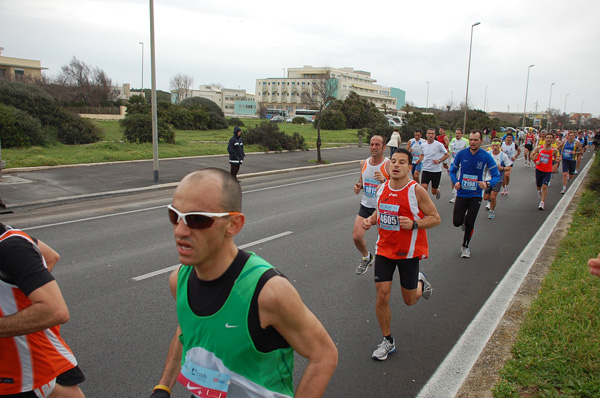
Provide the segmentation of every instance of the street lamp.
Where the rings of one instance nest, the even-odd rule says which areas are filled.
[[[429,91],[429,87],[430,83],[428,81],[426,82],[427,86],[427,93],[426,108],[426,112],[425,112],[427,115],[428,111],[428,101]]]
[[[484,105],[483,109],[485,113],[486,112],[486,108],[487,94],[487,90],[488,86],[485,87],[484,100]]]
[[[567,97],[571,94],[567,93],[565,96],[565,100],[563,113],[565,114],[567,113],[566,111]]]
[[[142,59],[142,64],[141,81],[141,94],[143,97],[144,76],[144,44],[143,42],[139,42],[140,45],[141,43]]]
[[[526,108],[528,89],[528,83],[529,81],[530,69],[535,65],[531,64],[533,65],[529,65],[528,70],[526,87],[525,100],[524,110],[523,115],[523,131],[525,131],[525,124],[526,112]]]
[[[552,92],[552,88],[555,83],[552,83],[550,87],[549,105],[548,108],[548,117],[547,130],[550,131],[551,129],[552,122],[551,119],[551,102]]]
[[[463,132],[466,133],[466,123],[468,107],[468,99],[469,81],[470,75],[471,53],[472,47],[473,29],[474,27],[480,24],[480,22],[477,22],[472,25],[471,30],[470,44],[469,53],[468,67],[467,80],[466,89],[465,110],[463,126]]]
[[[583,117],[583,105],[585,101],[582,101],[581,106],[580,117],[579,122],[579,126],[578,130],[581,130],[581,126]]]
[[[285,79],[285,68],[282,68],[283,72],[283,76]]]

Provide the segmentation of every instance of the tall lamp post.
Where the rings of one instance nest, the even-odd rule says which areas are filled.
[[[526,108],[528,89],[528,83],[529,81],[530,69],[535,65],[531,64],[533,65],[529,65],[528,70],[526,87],[525,100],[524,110],[523,115],[523,131],[525,131],[525,126],[526,112]]]
[[[284,67],[283,69],[282,67],[283,73],[283,77],[285,78],[286,77],[285,72],[286,72]]]
[[[152,125],[153,159],[153,177],[155,183],[159,181],[159,165],[158,142],[157,110],[156,81],[155,49],[154,17],[154,0],[149,0],[150,20],[151,59],[151,99]]]
[[[463,127],[463,132],[466,133],[466,125],[468,106],[468,99],[469,81],[470,75],[471,53],[472,47],[473,29],[474,27],[480,24],[480,22],[477,22],[472,25],[471,30],[470,42],[469,55],[468,65],[467,80],[466,88],[465,109]]]
[[[586,101],[582,101],[581,106],[580,117],[579,122],[579,126],[578,130],[581,130],[581,126],[583,117],[583,105],[585,102]]]
[[[483,109],[485,113],[486,112],[486,108],[487,94],[487,90],[488,86],[485,87],[484,100],[484,105]]]
[[[428,101],[429,91],[429,87],[430,83],[428,81],[426,82],[427,86],[427,91],[426,108],[426,112],[425,112],[427,115],[428,111]]]
[[[571,94],[567,93],[565,96],[564,108],[563,113],[566,114],[567,112],[566,113],[567,97]]]
[[[551,104],[552,92],[552,88],[555,83],[552,83],[550,87],[549,105],[548,108],[548,117],[547,130],[550,131],[552,126],[551,115]]]
[[[141,44],[142,57],[141,72],[141,94],[143,97],[144,76],[144,44],[143,42],[139,42],[139,44]]]

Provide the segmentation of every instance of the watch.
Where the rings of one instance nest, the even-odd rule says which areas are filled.
[[[413,229],[418,229],[419,225],[418,227],[418,224],[416,220],[413,220],[413,225],[412,229],[415,230]]]

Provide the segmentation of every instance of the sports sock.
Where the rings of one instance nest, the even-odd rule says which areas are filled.
[[[388,336],[384,336],[385,339],[392,344],[394,343],[394,341],[391,334]]]

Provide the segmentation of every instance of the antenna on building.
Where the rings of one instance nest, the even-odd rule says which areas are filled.
[[[2,47],[0,47],[0,55],[2,55],[2,51],[5,49]]]

